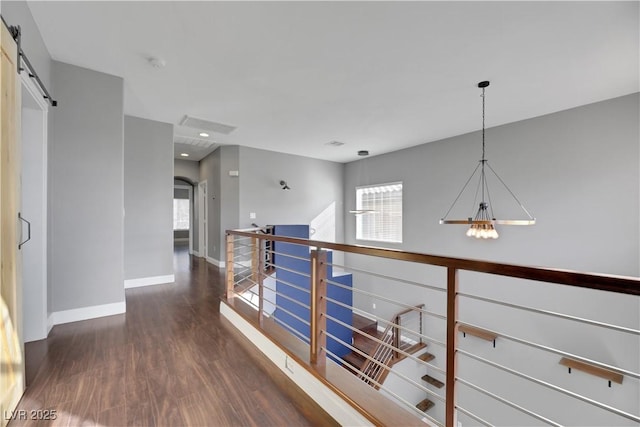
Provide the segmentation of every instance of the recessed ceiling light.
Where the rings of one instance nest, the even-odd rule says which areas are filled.
[[[188,157],[190,155],[187,153],[181,153],[180,156],[184,157]]]
[[[209,134],[205,132],[202,132],[198,134],[202,137],[207,137],[211,136]]]

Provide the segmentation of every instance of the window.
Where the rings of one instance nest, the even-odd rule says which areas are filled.
[[[402,243],[402,192],[403,186],[402,182],[384,184],[356,188],[356,210],[365,212],[357,214],[356,219],[356,238],[360,240],[367,240],[398,243]]]
[[[173,230],[189,230],[190,226],[190,203],[189,199],[177,199],[173,198],[173,210],[174,214],[173,219]]]

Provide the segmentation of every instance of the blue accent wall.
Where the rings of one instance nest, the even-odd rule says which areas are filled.
[[[283,242],[275,242],[274,246],[276,254],[274,260],[276,272],[276,301],[277,307],[274,313],[275,318],[286,325],[284,329],[292,329],[296,331],[295,335],[309,342],[310,332],[310,327],[299,319],[310,320],[310,311],[308,307],[310,303],[310,274],[311,267],[309,247]],[[309,239],[309,225],[276,225],[274,229],[274,235]],[[327,283],[327,297],[351,307],[353,302],[352,291]],[[328,301],[327,308],[328,315],[348,325],[352,325],[352,310]],[[353,333],[349,328],[327,318],[327,331],[332,335],[347,343],[351,343]],[[334,276],[332,266],[327,267],[327,279],[351,288],[352,286],[352,274],[347,274]],[[350,349],[334,339],[327,337],[327,347],[329,351],[341,357],[349,353]],[[332,252],[328,250],[327,257],[328,263],[332,262]],[[294,288],[292,285],[305,290],[309,292]],[[286,256],[291,255],[297,258]]]

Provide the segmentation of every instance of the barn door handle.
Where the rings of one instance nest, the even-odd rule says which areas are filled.
[[[31,224],[29,221],[22,217],[21,213],[19,211],[18,216],[18,218],[22,221],[26,223],[28,227],[28,234],[27,239],[19,243],[18,247],[19,251],[25,243],[26,244],[30,239],[31,241]]]

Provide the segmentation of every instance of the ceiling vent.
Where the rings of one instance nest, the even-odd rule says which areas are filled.
[[[197,147],[206,148],[217,145],[214,141],[211,141],[206,139],[196,138],[188,136],[180,135],[174,135],[174,143],[181,144],[189,145]]]
[[[185,115],[179,123],[182,126],[190,127],[202,130],[206,130],[227,135],[236,129],[236,127],[206,120],[193,117]]]

